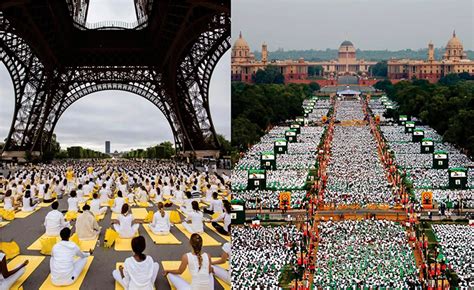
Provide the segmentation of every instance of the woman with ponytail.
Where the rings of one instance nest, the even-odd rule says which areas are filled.
[[[202,237],[198,234],[192,234],[190,240],[190,244],[192,248],[192,251],[183,255],[179,268],[175,270],[164,270],[164,276],[168,276],[170,283],[178,290],[214,290],[214,279],[212,273],[211,261],[210,256],[206,253],[202,252],[202,246],[203,242]],[[190,274],[191,272],[192,280],[190,284],[180,276],[188,267]]]
[[[165,211],[164,210],[164,205],[161,201],[158,204],[158,211],[154,213],[152,222],[149,226],[152,232],[158,235],[168,235],[170,232],[170,226],[171,226],[169,213]]]
[[[153,290],[159,269],[159,264],[153,260],[151,256],[143,254],[146,247],[146,243],[143,236],[139,236],[132,239],[131,244],[134,255],[125,260],[123,266],[119,266],[119,269],[112,272],[114,279],[125,289]]]
[[[191,205],[192,209],[192,210],[187,213],[186,221],[182,223],[183,227],[190,233],[192,234],[197,233],[202,233],[204,232],[203,221],[203,212],[200,211],[199,204],[197,201],[192,201]]]

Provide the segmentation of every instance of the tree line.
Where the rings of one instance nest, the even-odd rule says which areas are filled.
[[[338,58],[338,49],[314,50],[315,49],[305,50],[287,50],[279,49],[275,51],[269,52],[269,60],[298,59],[301,57],[308,61],[322,61],[334,59]],[[394,51],[384,50],[363,50],[357,49],[356,52],[357,58],[373,61],[378,61],[387,60],[394,58],[427,59],[428,48],[418,49],[419,50],[407,49]],[[436,59],[441,59],[446,49],[442,47],[440,49],[439,47],[434,49],[434,55]],[[474,59],[474,51],[470,50],[465,50],[468,59]],[[255,51],[254,54],[257,59],[261,59],[261,51]]]
[[[289,84],[273,83],[269,81],[253,84],[249,84],[237,82],[231,84],[232,106],[232,145],[240,150],[245,150],[249,146],[256,143],[270,127],[277,124],[303,114],[302,101],[312,95],[314,91],[319,90],[319,86],[316,82],[309,85],[305,84]],[[265,71],[259,71],[256,75],[260,77],[279,80],[280,77],[274,75],[274,71],[270,68],[270,74],[274,77],[265,76]]]
[[[398,104],[398,109],[388,114],[396,118],[401,114],[417,117],[424,123],[435,129],[439,134],[443,136],[443,140],[455,144],[463,149],[472,159],[474,151],[474,78],[467,73],[460,74],[451,74],[441,78],[437,83],[432,84],[425,80],[415,79],[411,81],[403,81],[394,85],[388,80],[381,81],[375,84],[374,87],[385,91],[390,99],[395,100]]]
[[[168,141],[160,143],[159,145],[149,147],[145,149],[133,149],[128,152],[123,154],[123,158],[137,158],[160,159],[170,159],[176,153],[172,143]]]

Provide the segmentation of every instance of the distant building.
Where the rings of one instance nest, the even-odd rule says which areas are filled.
[[[356,50],[352,42],[346,40],[339,46],[338,59],[326,61],[306,61],[302,58],[295,60],[275,60],[269,61],[267,46],[264,42],[262,46],[262,56],[261,60],[256,60],[254,54],[250,53],[250,48],[240,32],[239,38],[235,42],[232,48],[231,61],[231,81],[252,82],[252,78],[259,69],[263,69],[267,66],[270,65],[279,67],[281,72],[284,77],[286,82],[296,82],[308,79],[308,67],[314,66],[318,66],[322,67],[322,76],[330,79],[334,79],[342,75],[353,75],[368,76],[370,73],[370,67],[377,63],[372,61],[358,60],[356,57]]]
[[[461,73],[466,72],[474,76],[474,61],[467,59],[466,53],[464,52],[462,43],[457,37],[454,31],[452,37],[448,42],[442,60],[436,60],[434,57],[434,45],[430,42],[428,45],[428,51],[427,60],[394,59],[388,61],[388,78],[392,80],[407,79],[417,78],[420,79],[426,79],[432,82],[435,82],[445,75],[452,73]]]
[[[110,154],[111,152],[111,146],[110,141],[105,141],[105,152],[106,154]]]

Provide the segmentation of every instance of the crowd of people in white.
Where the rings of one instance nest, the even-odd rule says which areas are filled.
[[[231,267],[232,271],[232,288],[237,289],[277,289],[281,269],[284,265],[288,264],[292,265],[296,264],[297,256],[295,250],[300,244],[302,240],[302,233],[293,225],[278,226],[234,227],[232,233],[232,242],[233,246],[232,251]]]
[[[399,224],[392,221],[380,220],[364,220],[360,221],[347,220],[343,221],[333,221],[321,222],[318,226],[319,241],[316,262],[316,268],[314,276],[314,285],[325,289],[329,287],[340,289],[366,288],[373,289],[413,289],[418,286],[417,277],[417,271],[412,250],[409,246],[404,228]]]
[[[331,146],[331,154],[328,170],[328,182],[326,191],[323,198],[326,203],[343,204],[393,203],[393,199],[392,192],[385,177],[382,165],[378,157],[376,149],[376,142],[370,131],[369,127],[365,126],[336,126]],[[337,107],[336,114],[336,119],[347,120],[364,120],[361,102],[357,101],[341,101]]]
[[[458,286],[462,289],[474,289],[474,227],[467,225],[445,224],[433,224],[432,228],[438,240],[443,252],[447,259],[447,264],[455,270],[460,280]]]

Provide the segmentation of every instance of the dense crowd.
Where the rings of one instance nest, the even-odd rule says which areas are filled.
[[[281,191],[263,190],[256,191],[254,190],[249,190],[245,191],[241,191],[233,192],[233,198],[236,199],[245,201],[245,205],[247,209],[257,209],[261,207],[265,209],[275,209],[279,208],[279,195]],[[302,203],[302,199],[306,196],[306,190],[295,190],[291,192],[290,208],[300,208]]]
[[[429,189],[433,194],[433,200],[439,204],[443,203],[447,204],[452,204],[452,207],[456,209],[460,207],[462,202],[462,208],[474,208],[474,189],[462,190],[438,189]],[[426,189],[418,189],[414,191],[416,196],[421,199],[421,193],[428,190]]]
[[[448,265],[455,270],[460,280],[458,286],[462,289],[474,289],[474,227],[467,225],[441,224],[433,224],[432,227],[444,254],[446,256]]]
[[[294,226],[283,226],[236,227],[233,227],[232,234],[232,242],[233,246],[232,251],[231,265],[232,273],[232,287],[236,289],[277,289],[282,267],[287,264],[291,265],[295,265],[297,260],[296,252],[302,240],[302,233]]]
[[[391,221],[379,220],[367,220],[357,221],[348,220],[335,222],[331,221],[322,222],[318,225],[319,241],[316,262],[316,271],[314,275],[314,283],[316,287],[332,287],[340,289],[346,289],[356,287],[370,287],[374,289],[412,289],[418,285],[417,278],[417,271],[412,250],[408,243],[404,228],[400,225]]]
[[[325,203],[346,204],[393,203],[392,193],[385,177],[382,165],[378,157],[376,149],[376,142],[368,127],[364,126],[335,126],[334,135],[331,146],[332,153],[328,169],[328,181],[327,188],[324,198]],[[352,119],[363,118],[362,107],[359,102],[343,101],[340,104],[336,112],[337,116],[342,116],[346,119]]]

